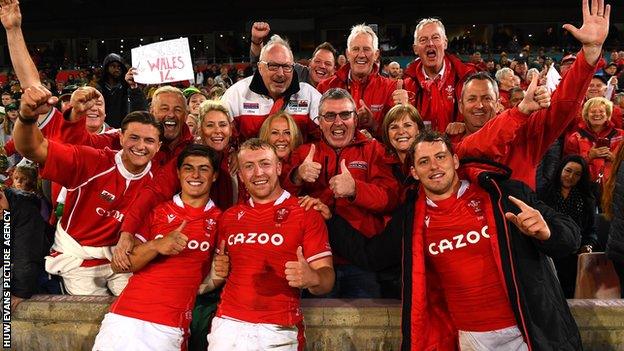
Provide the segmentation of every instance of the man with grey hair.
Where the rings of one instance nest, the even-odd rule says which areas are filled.
[[[406,89],[414,95],[414,100],[410,97],[410,101],[419,111],[425,123],[430,125],[434,130],[445,131],[448,124],[457,120],[459,115],[457,104],[461,97],[461,91],[464,80],[471,74],[477,71],[476,67],[471,64],[465,64],[457,57],[445,52],[448,44],[444,26],[439,19],[431,18],[424,18],[416,27],[414,34],[414,40],[413,49],[418,58],[407,67],[404,72]]]
[[[359,127],[366,129],[374,135],[381,135],[380,127],[386,112],[397,103],[408,103],[408,92],[402,88],[403,84],[402,80],[396,81],[379,75],[379,60],[378,38],[372,28],[364,24],[360,24],[352,27],[347,43],[346,55],[348,63],[340,68],[334,76],[321,82],[317,87],[318,91],[323,93],[332,88],[341,88],[347,90],[355,100]]]
[[[319,92],[308,83],[300,82],[294,72],[294,63],[292,51],[287,41],[277,35],[273,35],[270,39],[262,48],[260,54],[260,60],[257,64],[258,68],[254,75],[241,80],[228,88],[222,98],[227,107],[239,133],[241,141],[257,136],[263,122],[269,115],[282,111],[289,113],[294,119],[306,141],[318,134],[318,127],[314,121],[318,113]]]
[[[355,101],[346,90],[339,88],[331,88],[321,96],[319,108],[319,124],[323,138],[318,142],[302,145],[292,153],[291,160],[292,169],[284,181],[285,188],[292,193],[320,199],[362,232],[367,238],[373,235],[384,226],[384,216],[394,209],[398,201],[397,189],[398,184],[391,171],[390,160],[386,158],[384,145],[374,139],[369,139],[358,130],[358,120],[355,113]],[[339,298],[373,298],[380,297],[381,290],[374,272],[363,271],[343,260],[335,260],[336,284],[330,297]]]
[[[497,71],[495,75],[495,78],[498,84],[499,91],[500,103],[506,108],[512,107],[510,101],[510,93],[511,89],[515,86],[514,75],[513,70],[507,67],[504,67]]]

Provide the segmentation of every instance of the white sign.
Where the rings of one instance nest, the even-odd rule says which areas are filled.
[[[131,50],[132,62],[132,67],[136,68],[137,72],[134,77],[135,82],[143,84],[158,84],[189,80],[194,80],[194,75],[188,40],[188,38],[180,38],[137,47]]]

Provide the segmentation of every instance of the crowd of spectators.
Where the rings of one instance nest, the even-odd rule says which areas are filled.
[[[494,33],[493,47],[470,52],[462,40],[447,41],[441,20],[425,19],[417,25],[413,40],[415,59],[407,65],[380,55],[377,35],[366,25],[355,25],[348,38],[346,56],[340,55],[329,42],[320,44],[309,59],[295,61],[287,41],[272,33],[268,23],[257,22],[251,27],[250,63],[196,65],[194,81],[147,87],[135,82],[136,71],[120,56],[111,52],[99,68],[66,72],[36,71],[22,36],[12,34],[21,23],[3,17],[13,65],[2,87],[1,169],[4,188],[0,203],[13,214],[14,251],[29,254],[14,261],[14,305],[36,293],[119,294],[129,275],[136,234],[142,231],[145,214],[180,191],[181,167],[174,162],[188,144],[200,143],[219,153],[218,175],[210,190],[210,198],[223,212],[239,203],[253,202],[256,195],[242,174],[237,158],[239,148],[252,147],[245,141],[256,137],[273,146],[280,163],[280,185],[311,208],[328,210],[368,239],[382,233],[395,208],[420,186],[414,176],[413,141],[426,130],[446,134],[459,158],[480,157],[507,166],[511,178],[526,183],[552,210],[570,217],[580,229],[577,247],[553,259],[564,297],[574,298],[578,254],[608,250],[620,277],[624,277],[623,242],[621,229],[623,156],[624,51],[596,52],[594,43],[577,33],[554,35],[551,28],[536,42],[542,46],[536,50],[501,30]],[[396,264],[376,270],[334,253],[333,264],[337,280],[331,292],[309,289],[312,294],[343,298],[402,298],[401,266]],[[125,167],[117,176],[127,181],[122,199],[108,188],[92,195],[113,208],[93,207],[100,217],[79,215],[88,205],[79,196],[106,171],[109,160],[111,167]],[[66,239],[69,235],[86,250],[75,268],[61,267],[58,257],[70,251]],[[82,285],[73,269],[84,268],[83,274],[110,263],[103,286]],[[103,221],[98,230],[109,230],[106,240],[94,239],[76,218],[87,221],[92,217]],[[159,127],[155,138],[127,131],[137,123]],[[50,91],[54,104],[44,102],[34,106],[35,90]],[[596,222],[613,217],[613,234],[599,232]],[[26,138],[25,126],[36,122],[42,137]],[[559,42],[566,51],[558,58],[548,55]],[[71,163],[86,162],[88,158],[100,160],[100,165],[78,166]],[[132,135],[150,145],[138,151]],[[113,160],[104,155],[111,150],[121,150]],[[96,152],[74,143],[104,150]],[[107,252],[92,253],[94,246]],[[464,56],[451,54],[453,47]],[[55,261],[54,271],[47,263]]]

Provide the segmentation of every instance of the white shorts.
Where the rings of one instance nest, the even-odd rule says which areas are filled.
[[[517,326],[513,326],[506,328],[484,332],[459,331],[459,342],[461,351],[484,351],[495,350],[518,351],[527,351],[528,347],[524,340],[520,331]]]
[[[265,350],[280,351],[297,351],[298,343],[297,337],[298,331],[296,326],[289,327],[271,324],[255,323],[250,323],[233,319],[227,318],[214,317],[210,333],[207,337],[208,343],[208,351],[261,351]]]
[[[95,351],[150,351],[154,350],[165,351],[181,351],[184,340],[184,332],[182,329],[132,318],[112,313],[107,313],[103,320],[92,350]]]
[[[72,295],[108,295],[112,294],[118,296],[126,286],[131,273],[114,273],[111,268],[110,263],[92,267],[78,267],[62,274],[63,282],[68,293]]]

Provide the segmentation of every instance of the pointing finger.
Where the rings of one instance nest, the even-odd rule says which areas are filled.
[[[522,211],[533,209],[525,203],[521,200],[514,197],[510,195],[509,197],[508,195],[509,200],[513,203]]]

